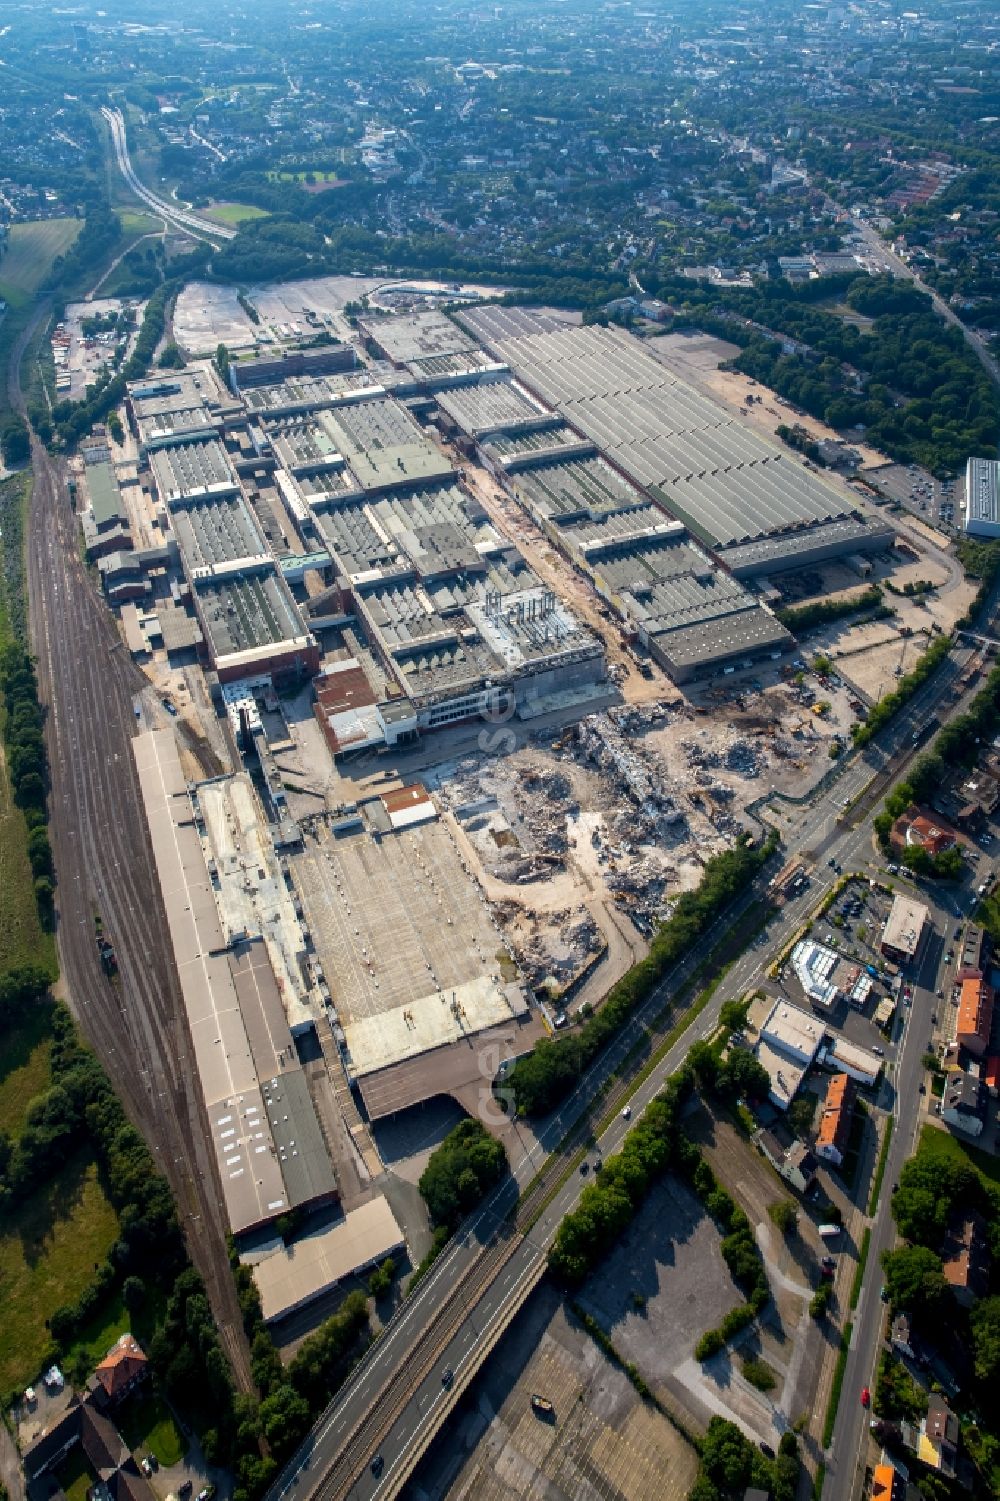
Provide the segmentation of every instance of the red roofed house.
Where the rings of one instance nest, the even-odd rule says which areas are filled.
[[[900,850],[910,847],[921,847],[931,858],[954,846],[956,842],[955,832],[939,820],[933,820],[915,806],[911,806],[893,822],[890,837],[891,845]]]
[[[815,1145],[816,1155],[838,1166],[842,1164],[850,1133],[855,1093],[854,1081],[845,1073],[837,1073],[830,1079]]]
[[[960,1045],[978,1057],[982,1057],[989,1045],[992,1023],[994,998],[991,986],[981,977],[977,979],[969,978],[962,981],[956,1031],[956,1039]]]
[[[116,1403],[131,1391],[146,1377],[148,1361],[141,1347],[131,1333],[125,1333],[96,1367],[95,1379],[110,1402]]]

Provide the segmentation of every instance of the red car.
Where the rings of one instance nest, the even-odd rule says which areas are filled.
[[[867,1409],[870,1405],[870,1389],[866,1386],[862,1389],[860,1398],[862,1406]]]

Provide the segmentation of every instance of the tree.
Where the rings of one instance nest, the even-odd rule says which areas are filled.
[[[123,1304],[130,1315],[134,1316],[144,1304],[146,1299],[146,1288],[144,1282],[138,1277],[133,1275],[126,1278],[121,1291]]]
[[[275,1458],[279,1460],[289,1454],[297,1445],[308,1430],[310,1418],[309,1403],[287,1382],[283,1382],[261,1402],[259,1412],[261,1428]]]
[[[912,1245],[883,1253],[882,1263],[890,1303],[894,1312],[900,1310],[919,1310],[922,1316],[931,1316],[940,1311],[948,1294],[948,1284],[943,1274],[941,1258],[926,1246]]]
[[[976,1378],[988,1388],[994,1388],[1000,1377],[1000,1296],[996,1295],[977,1301],[970,1314]]]
[[[787,1237],[794,1235],[797,1227],[797,1211],[793,1202],[788,1199],[783,1199],[770,1204],[767,1210],[772,1221],[782,1234]]]
[[[116,444],[121,444],[124,440],[124,429],[120,417],[116,411],[113,411],[108,414],[107,423],[109,435]]]
[[[9,467],[14,467],[27,462],[30,457],[30,438],[27,426],[22,418],[14,414],[9,414],[4,418],[0,433],[0,450],[5,464]]]
[[[225,383],[228,384],[230,367],[230,358],[228,350],[224,343],[220,343],[217,347],[215,358],[216,367],[220,376]]]
[[[419,1189],[427,1204],[434,1224],[452,1227],[477,1204],[488,1189],[498,1182],[507,1166],[506,1155],[502,1143],[492,1138],[480,1122],[469,1119],[460,1123],[433,1153],[419,1181]]]

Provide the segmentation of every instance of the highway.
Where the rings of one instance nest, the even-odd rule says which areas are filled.
[[[197,235],[218,244],[235,238],[237,231],[214,223],[154,193],[141,182],[132,165],[128,150],[124,118],[120,110],[102,106],[101,112],[110,129],[118,167],[127,184],[134,194],[155,213],[179,230]]]
[[[435,1265],[354,1372],[269,1493],[269,1501],[333,1501],[337,1498],[389,1498],[398,1495],[427,1445],[492,1347],[493,1336],[536,1285],[559,1221],[577,1204],[586,1180],[572,1170],[536,1219],[538,1198],[526,1199],[513,1232],[504,1217],[513,1209],[515,1184],[524,1191],[612,1071],[621,1067],[629,1050],[669,997],[752,898],[748,893],[665,980],[612,1049],[585,1075],[574,1094],[539,1133],[537,1147],[512,1163],[511,1180],[497,1191]],[[843,805],[861,797],[873,779],[882,787],[922,748],[913,742],[940,713],[976,650],[970,646],[956,650],[930,682],[914,696],[907,712],[860,755],[851,758],[815,803],[783,809],[787,843],[816,859],[812,883],[773,919],[767,934],[736,962],[690,1030],[681,1037],[630,1099],[634,1120],[681,1063],[693,1041],[714,1032],[722,1004],[760,982],[771,961],[838,878],[830,859],[847,869],[864,868],[872,858],[870,824]],[[926,1040],[923,1026],[906,1031],[896,1063],[897,1099],[915,1112],[916,1084]],[[628,1127],[616,1114],[596,1145],[603,1156],[618,1149]],[[857,1450],[845,1403],[835,1439],[837,1455]],[[884,1200],[875,1224],[879,1250],[892,1234]],[[894,1139],[893,1160],[906,1154],[906,1120]],[[629,1088],[622,1081],[604,1103],[609,1109],[626,1096]],[[456,1375],[451,1391],[444,1390],[440,1373],[449,1365]],[[369,1462],[380,1453],[385,1467],[373,1477]],[[565,1171],[561,1158],[549,1174],[556,1183]],[[863,1369],[867,1352],[860,1343],[855,1365]],[[974,684],[955,706],[957,711],[978,689]],[[877,1321],[870,1321],[866,1337],[877,1339]],[[831,1482],[850,1466],[831,1467]],[[878,1282],[877,1259],[873,1250],[872,1277]]]

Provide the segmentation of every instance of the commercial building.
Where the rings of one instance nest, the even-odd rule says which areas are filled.
[[[625,331],[590,326],[488,341],[493,352],[513,369],[526,389],[555,410],[702,542],[738,577],[766,574],[849,554],[887,550],[895,537],[891,529],[867,518],[847,492],[835,488],[718,404],[672,374]]]
[[[805,994],[813,1004],[828,1010],[835,1004],[840,995],[840,990],[833,976],[840,961],[837,953],[812,940],[804,940],[796,944],[791,955],[792,968]]]
[[[125,505],[113,466],[109,460],[87,464],[83,470],[88,502],[81,515],[81,522],[88,559],[98,559],[116,553],[132,549],[134,545]]]
[[[928,923],[928,908],[905,895],[896,895],[884,926],[880,947],[883,954],[892,961],[901,964],[913,963],[920,951]]]
[[[777,1001],[761,1026],[755,1054],[768,1073],[770,1081],[769,1098],[778,1109],[787,1109],[794,1098],[806,1073],[816,1057],[823,1040],[823,1028],[811,1015],[783,1001]]]
[[[133,431],[139,442],[141,458],[163,444],[221,434],[228,417],[240,411],[233,401],[219,402],[215,388],[207,375],[195,370],[177,372],[130,385],[126,402],[126,411]]]
[[[266,1224],[291,1209],[335,1200],[336,1183],[266,947],[260,939],[229,942],[221,924],[213,877],[206,863],[196,816],[172,731],[150,731],[135,738],[133,748],[195,1059],[197,1079],[190,1082],[201,1090],[231,1231],[237,1235]]]
[[[991,538],[1000,537],[1000,462],[971,456],[967,463],[965,488],[966,496],[965,529],[969,535]]]
[[[956,1029],[956,1039],[959,1044],[977,1057],[983,1057],[989,1046],[993,1022],[994,994],[989,983],[981,976],[962,979]]]
[[[855,1090],[852,1078],[846,1073],[837,1073],[829,1082],[818,1129],[815,1146],[816,1155],[838,1167],[842,1165],[850,1134],[855,1098]]]
[[[369,350],[397,365],[403,366],[412,361],[475,350],[475,340],[437,308],[387,317],[363,316],[358,320],[358,327]]]
[[[233,360],[230,364],[230,380],[233,390],[238,393],[258,386],[282,382],[290,379],[350,371],[356,368],[357,359],[354,349],[349,345],[333,344],[310,350],[306,349],[279,354]]]
[[[266,1323],[277,1322],[323,1295],[351,1277],[360,1275],[406,1247],[404,1237],[386,1199],[379,1195],[327,1228],[301,1237],[291,1246],[283,1247],[253,1264],[253,1275],[260,1297],[263,1317]]]
[[[839,1034],[834,1034],[827,1042],[818,1060],[825,1068],[844,1073],[861,1086],[870,1088],[875,1085],[882,1070],[882,1061],[879,1056],[871,1051],[851,1042]]]

